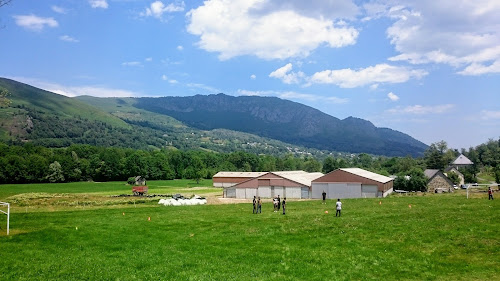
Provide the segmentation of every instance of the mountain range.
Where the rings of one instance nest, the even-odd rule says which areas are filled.
[[[427,145],[403,133],[387,128],[377,128],[371,122],[359,118],[351,117],[342,120],[305,105],[273,97],[242,96],[236,97],[223,94],[180,97],[102,98],[86,96],[71,98],[46,91],[12,80],[0,78],[0,87],[10,92],[11,105],[0,109],[0,140],[7,142],[24,142],[28,141],[47,146],[65,146],[75,143],[86,143],[95,145],[126,146],[136,148],[169,146],[184,149],[202,148],[217,151],[248,150],[259,153],[284,153],[288,151],[320,151],[356,153],[365,153],[390,156],[422,156]]]

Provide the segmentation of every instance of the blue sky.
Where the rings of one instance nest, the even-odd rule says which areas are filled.
[[[0,9],[0,75],[64,95],[123,96],[183,96],[220,93],[236,96],[247,95],[273,96],[306,104],[341,119],[351,116],[367,119],[379,127],[388,127],[405,133],[428,144],[444,139],[451,148],[468,148],[500,136],[500,2],[496,0],[459,1],[455,0],[362,1],[340,0],[272,0],[143,1],[139,0],[52,0],[36,1],[15,0]]]

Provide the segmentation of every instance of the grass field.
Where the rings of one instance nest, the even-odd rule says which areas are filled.
[[[0,220],[0,279],[5,280],[500,280],[500,220],[498,199],[488,202],[486,194],[476,193],[472,199],[466,199],[463,193],[448,194],[431,194],[424,196],[397,196],[381,199],[344,199],[342,218],[334,217],[334,200],[323,206],[319,200],[289,201],[286,216],[272,212],[271,203],[264,203],[262,214],[252,215],[250,203],[237,204],[167,207],[156,205],[157,201],[142,201],[138,205],[89,206],[85,209],[68,206],[51,205],[39,205],[36,211],[23,206],[14,206],[11,222],[11,236],[5,236],[5,219]],[[0,185],[0,197],[2,201],[25,192],[53,194],[70,193],[83,196],[87,193],[107,198],[113,192],[118,194],[130,190],[121,183],[102,183],[102,193],[97,192],[93,183],[81,183],[72,185]],[[165,193],[190,190],[189,181],[165,182],[147,182]],[[209,193],[211,188],[197,189]]]

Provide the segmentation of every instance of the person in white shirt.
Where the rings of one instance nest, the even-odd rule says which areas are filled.
[[[339,216],[339,217],[341,216],[342,202],[340,201],[340,197],[336,203],[336,217]]]

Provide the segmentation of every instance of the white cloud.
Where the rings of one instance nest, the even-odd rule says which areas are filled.
[[[274,78],[280,79],[283,83],[288,84],[296,84],[300,82],[305,76],[306,75],[302,72],[289,72],[291,71],[293,67],[291,63],[289,63],[284,66],[276,70],[269,74],[269,77]]]
[[[428,74],[426,71],[417,69],[417,70],[410,69],[405,67],[393,66],[386,64],[379,64],[377,65],[368,67],[363,69],[353,70],[349,68],[336,70],[326,70],[314,73],[309,79],[311,83],[334,84],[344,88],[351,88],[363,86],[370,84],[389,83],[402,83],[407,81],[412,78],[420,79],[422,77]]]
[[[310,1],[306,3],[299,1],[286,1],[266,2],[258,0],[208,0],[201,6],[187,12],[188,24],[187,31],[200,37],[198,46],[206,51],[219,53],[219,59],[224,60],[243,55],[252,55],[265,59],[284,59],[292,57],[306,57],[315,49],[320,46],[327,46],[333,48],[338,48],[354,44],[359,32],[354,28],[344,24],[336,24],[333,17],[343,17],[339,13],[326,18],[321,11],[324,1]],[[356,10],[351,1],[341,1],[327,2],[334,7],[335,3],[351,3],[350,9]],[[311,4],[309,10],[301,8],[307,6]],[[348,14],[351,16],[357,12]]]
[[[147,7],[144,12],[141,12],[140,15],[145,17],[152,16],[159,19],[162,19],[164,13],[182,12],[185,8],[185,4],[182,0],[182,2],[177,4],[171,3],[167,5],[166,5],[161,1],[155,1],[150,4],[150,7]]]
[[[30,30],[35,31],[40,31],[44,29],[46,27],[56,27],[58,26],[58,22],[53,18],[52,17],[48,18],[39,17],[35,15],[31,14],[32,15],[14,15],[13,18],[14,18],[17,25]]]
[[[164,81],[167,81],[171,84],[177,84],[178,82],[178,81],[173,79],[169,79],[166,75],[162,75],[161,79]]]
[[[54,5],[50,8],[55,12],[61,14],[65,14],[67,13],[67,9],[65,9],[65,8]]]
[[[141,62],[137,61],[131,61],[129,62],[124,62],[123,61],[122,66],[130,66],[141,67],[143,66]]]
[[[108,88],[101,86],[90,85],[78,86],[67,86],[32,78],[20,77],[8,77],[11,79],[22,82],[47,91],[70,97],[85,95],[88,95],[98,97],[137,97],[142,95],[138,93],[131,91],[119,89]]]
[[[496,111],[482,110],[480,116],[481,119],[486,120],[494,120],[499,119],[500,121],[500,111]]]
[[[268,96],[277,97],[283,99],[294,99],[305,100],[311,102],[326,102],[330,103],[339,104],[347,103],[349,100],[344,98],[332,97],[324,97],[319,95],[299,93],[291,91],[252,91],[239,89],[237,92],[238,95],[249,96],[257,96],[270,97]]]
[[[145,58],[145,61],[148,62],[152,62],[153,60],[153,58],[151,57]]]
[[[500,60],[496,60],[495,62],[489,65],[486,65],[478,63],[473,63],[468,66],[463,70],[459,72],[458,73],[458,74],[465,75],[475,75],[475,76],[484,74],[489,73],[500,73]]]
[[[182,45],[178,45],[177,48],[177,50],[182,51],[184,49]]]
[[[60,36],[59,39],[63,41],[76,43],[80,41],[72,37],[67,35],[62,35],[64,36]]]
[[[446,64],[457,68],[460,75],[480,75],[490,73],[498,73],[500,66],[500,9],[500,1],[494,0],[462,1],[458,2],[454,0],[410,0],[399,2],[397,7],[392,0],[381,0],[364,6],[369,18],[374,18],[386,16],[394,20],[394,24],[387,29],[387,36],[399,54],[389,59],[393,61],[406,61],[413,64],[436,63]]]
[[[108,8],[108,4],[106,0],[90,0],[88,1],[92,8],[101,8],[106,9]]]
[[[455,107],[455,105],[451,104],[444,104],[446,105],[426,106],[418,105],[403,107],[397,107],[392,109],[386,110],[387,113],[396,114],[414,114],[418,115],[427,114],[441,114],[449,112],[449,111]]]
[[[253,80],[255,80],[257,78],[255,74],[253,74],[249,77]]]
[[[399,100],[399,96],[398,96],[392,92],[391,92],[389,93],[388,93],[387,97],[388,95],[388,97],[391,101],[395,101]]]

